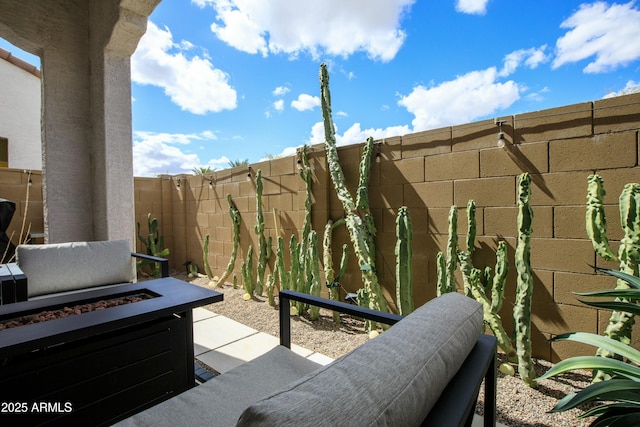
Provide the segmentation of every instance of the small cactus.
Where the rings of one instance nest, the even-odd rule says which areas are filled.
[[[275,282],[275,278],[273,275],[269,274],[267,277],[266,284],[266,288],[268,300],[268,304],[273,307],[276,305],[274,295]]]
[[[144,244],[147,254],[158,257],[167,257],[170,253],[168,248],[162,249],[164,242],[163,237],[159,235],[158,218],[151,218],[151,213],[148,213],[148,233],[146,237],[141,234],[139,221],[137,224],[137,232],[139,240]],[[150,265],[151,267],[153,277],[158,278],[161,276],[161,267],[159,263],[148,261],[138,261],[136,265],[139,271],[145,265]]]

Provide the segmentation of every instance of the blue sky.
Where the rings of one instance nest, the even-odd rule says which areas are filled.
[[[552,0],[523,1],[501,0],[325,0],[321,1],[277,0],[163,0],[150,17],[148,29],[132,59],[132,90],[134,171],[137,176],[188,173],[196,167],[226,168],[229,160],[248,159],[253,164],[269,155],[292,154],[298,145],[323,143],[318,75],[320,62],[328,63],[338,144],[360,143],[370,136],[380,138],[599,99],[640,90],[640,6],[636,0],[627,2]]]

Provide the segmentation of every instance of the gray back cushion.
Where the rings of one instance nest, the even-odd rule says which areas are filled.
[[[450,293],[430,301],[382,334],[330,364],[315,371],[246,409],[238,420],[238,425],[285,426],[315,425],[322,426],[344,425],[363,426],[379,425],[396,426],[420,425],[478,340],[483,322],[482,306],[473,299],[454,293]]]
[[[113,241],[78,242],[38,245],[21,245],[17,247],[17,263],[27,277],[29,297],[113,284],[125,283],[133,281],[133,271],[130,244],[128,240],[117,240]]]

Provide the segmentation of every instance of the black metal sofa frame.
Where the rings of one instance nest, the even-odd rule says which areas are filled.
[[[497,340],[492,336],[481,334],[476,344],[457,373],[445,388],[437,402],[423,422],[423,426],[471,426],[480,388],[484,380],[484,427],[495,426],[496,422],[496,393],[497,383],[496,362]],[[291,322],[289,310],[290,301],[296,301],[377,322],[392,325],[401,320],[402,316],[389,313],[385,313],[341,302],[292,291],[284,290],[279,293],[280,344],[291,349],[291,335],[290,330]]]

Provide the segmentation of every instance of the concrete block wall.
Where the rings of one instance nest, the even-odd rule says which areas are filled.
[[[369,187],[370,206],[376,223],[376,267],[387,298],[392,302],[395,294],[395,216],[399,206],[408,205],[414,229],[414,299],[420,305],[436,295],[436,254],[446,246],[449,208],[454,204],[459,208],[459,244],[464,245],[466,233],[466,206],[469,199],[476,201],[477,236],[474,263],[477,267],[494,266],[498,240],[507,241],[511,266],[502,318],[507,330],[511,330],[516,277],[514,255],[517,236],[517,176],[523,172],[531,173],[534,216],[531,260],[535,279],[533,306],[533,342],[535,355],[552,361],[592,351],[588,347],[570,343],[549,344],[546,339],[569,330],[602,333],[608,319],[608,312],[589,308],[579,303],[572,293],[615,286],[613,280],[595,275],[591,265],[617,267],[597,259],[585,232],[584,224],[587,176],[595,171],[602,175],[609,196],[606,200],[610,234],[615,246],[620,236],[617,197],[625,183],[640,181],[638,161],[638,134],[640,127],[640,94],[632,95],[501,118],[506,145],[498,146],[498,125],[490,120],[416,133],[384,140],[375,149],[379,160],[372,163]],[[172,243],[172,263],[179,269],[187,259],[202,267],[202,243],[205,235],[210,234],[209,262],[215,274],[220,276],[226,266],[232,249],[232,230],[226,198],[229,193],[242,214],[240,249],[235,268],[237,275],[249,245],[257,246],[257,237],[253,230],[256,220],[255,173],[259,168],[263,173],[265,233],[275,239],[282,234],[287,247],[291,233],[299,237],[304,213],[304,184],[297,172],[297,155],[245,167],[215,172],[210,176],[182,176],[180,190],[176,189],[176,177],[166,177],[172,184],[169,189],[163,187],[162,200],[170,199],[171,211],[159,213],[165,220],[165,234]],[[309,157],[313,172],[312,197],[312,226],[322,237],[327,219],[338,220],[345,213],[333,189],[322,145],[309,147]],[[358,181],[358,167],[363,148],[361,144],[338,148],[347,186],[354,194]],[[345,291],[355,291],[362,285],[355,257],[351,251],[348,272],[342,283]],[[343,242],[350,244],[346,228],[338,227],[333,234],[335,264]],[[267,274],[273,270],[272,256]]]
[[[498,145],[498,126],[490,120],[388,138],[375,147],[380,161],[372,162],[369,190],[370,205],[376,224],[376,267],[388,300],[393,301],[395,293],[395,218],[398,207],[408,205],[414,232],[413,248],[414,300],[419,305],[436,296],[436,253],[446,247],[449,208],[454,204],[459,208],[458,228],[460,244],[464,248],[466,233],[466,205],[469,199],[476,200],[477,239],[473,262],[476,267],[494,266],[497,242],[505,239],[509,250],[510,269],[502,318],[507,330],[511,331],[516,276],[514,254],[517,236],[517,176],[525,171],[532,175],[532,200],[534,215],[531,260],[534,272],[533,337],[534,355],[554,362],[570,356],[593,353],[591,347],[570,343],[548,343],[547,338],[569,331],[603,332],[610,313],[580,304],[572,293],[615,287],[613,279],[595,275],[592,266],[619,268],[596,257],[584,230],[587,177],[595,171],[605,178],[606,208],[610,241],[616,249],[621,235],[617,198],[627,182],[640,182],[640,168],[638,164],[640,121],[640,93],[626,96],[500,118],[506,141],[504,148]],[[197,264],[202,272],[202,246],[205,234],[211,236],[208,259],[215,275],[222,275],[232,251],[232,227],[226,198],[229,194],[241,213],[240,246],[235,269],[240,282],[240,267],[250,245],[257,247],[258,238],[252,229],[256,223],[255,172],[262,170],[264,189],[263,199],[266,236],[272,237],[274,251],[278,235],[283,236],[286,249],[292,233],[299,237],[304,215],[305,186],[297,171],[297,155],[200,176],[168,176],[135,179],[136,220],[146,232],[147,213],[158,218],[173,268],[183,269],[186,261]],[[337,220],[345,214],[329,176],[323,145],[309,147],[309,159],[313,172],[312,195],[312,225],[321,238],[327,219]],[[358,167],[362,150],[362,144],[338,148],[348,188],[354,193],[358,180]],[[0,176],[0,197],[19,199],[24,187],[23,171],[1,171]],[[351,250],[348,272],[341,284],[345,291],[354,291],[362,286],[356,259]],[[337,227],[333,233],[334,263],[338,263],[341,244],[350,243],[345,227]],[[636,330],[633,346],[640,349],[640,330]],[[266,273],[273,270],[273,256]],[[34,175],[34,186],[40,180]]]

